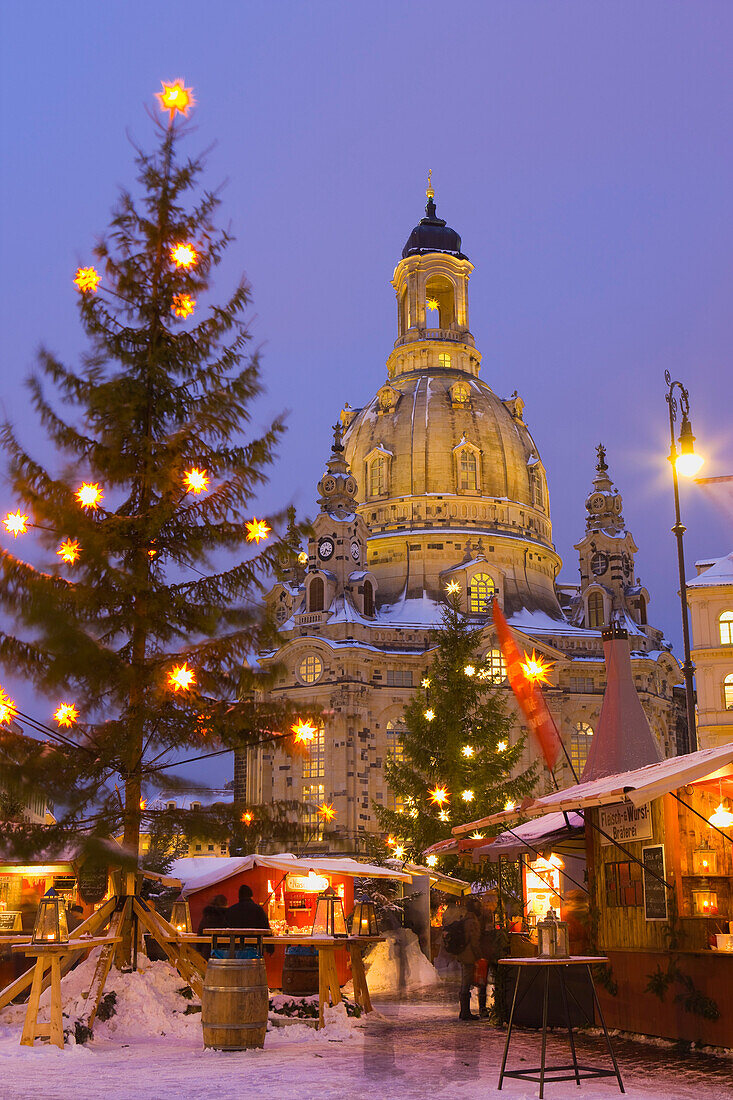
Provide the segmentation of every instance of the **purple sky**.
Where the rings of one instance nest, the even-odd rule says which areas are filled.
[[[35,431],[21,383],[41,341],[69,362],[84,348],[71,278],[106,224],[119,184],[132,184],[132,152],[125,131],[150,148],[153,129],[144,109],[164,80],[183,76],[198,98],[191,152],[215,142],[205,183],[227,182],[222,215],[238,238],[219,277],[220,298],[243,269],[254,286],[254,336],[263,346],[267,396],[261,416],[288,406],[290,429],[263,506],[293,502],[310,514],[332,424],[345,399],[360,407],[382,381],[396,329],[391,273],[409,231],[422,214],[426,171],[432,167],[438,211],[457,230],[476,269],[471,281],[471,327],[483,356],[482,377],[503,397],[518,389],[548,473],[555,542],[565,561],[562,580],[578,577],[574,544],[581,536],[597,441],[606,442],[611,473],[624,495],[624,515],[639,547],[637,571],[651,591],[650,617],[679,647],[680,631],[663,372],[667,368],[690,388],[693,427],[710,476],[733,472],[730,435],[733,316],[733,86],[730,61],[733,9],[729,2],[647,0],[643,3],[479,2],[261,3],[219,0],[215,4],[69,1],[58,5],[6,5],[3,14],[0,77],[3,155],[0,169],[2,409],[32,442]],[[712,495],[685,485],[683,502],[688,562],[731,550],[731,516]],[[212,781],[229,777],[228,765],[210,765]]]

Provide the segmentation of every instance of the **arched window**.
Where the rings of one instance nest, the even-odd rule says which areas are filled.
[[[586,722],[580,721],[575,726],[571,734],[570,757],[577,776],[580,778],[586,763],[591,744],[591,740],[594,734],[593,728]]]
[[[599,630],[603,628],[605,620],[604,602],[602,593],[595,591],[589,595],[587,604],[588,610],[588,615],[587,628],[595,630]]]
[[[425,323],[427,328],[450,328],[455,318],[455,293],[453,284],[446,276],[438,275],[427,279],[425,290],[426,308],[426,318]]]
[[[403,721],[399,719],[395,721],[387,721],[386,731],[387,751],[389,756],[398,763],[404,761],[404,743],[403,739],[405,728]],[[388,793],[388,808],[398,812],[404,812],[404,798],[396,794],[390,789]]]
[[[477,573],[472,577],[469,587],[469,612],[488,614],[490,601],[496,593],[496,587],[492,578],[487,573]]]
[[[308,591],[309,603],[309,611],[316,612],[324,610],[324,583],[322,577],[316,576],[311,580]]]
[[[469,386],[463,382],[456,382],[451,388],[451,398],[454,407],[464,407],[468,406],[470,399],[470,393]]]
[[[303,757],[302,768],[302,780],[323,780],[325,773],[325,727],[321,722],[313,739],[307,743],[307,755]]]
[[[323,663],[320,657],[316,654],[308,654],[300,663],[298,670],[298,674],[303,682],[309,684],[316,683],[321,677],[323,670]]]
[[[364,611],[364,615],[370,617],[374,615],[374,596],[373,587],[371,581],[367,580],[364,583],[363,599]]]
[[[530,487],[532,504],[539,509],[544,509],[544,489],[542,475],[537,467],[531,467],[529,474]]]
[[[476,453],[468,448],[464,448],[460,453],[459,464],[459,488],[464,491],[475,491],[477,488],[477,458]]]
[[[721,645],[729,645],[733,644],[733,611],[726,611],[721,614],[719,619],[720,639]]]
[[[488,679],[493,683],[502,683],[506,678],[507,673],[505,660],[501,650],[497,648],[493,648],[488,650],[484,657]]]
[[[638,615],[638,620],[641,625],[647,625],[647,605],[645,597],[642,595],[638,595],[636,602],[636,607]]]
[[[372,497],[378,497],[384,495],[387,490],[387,463],[384,455],[377,455],[372,461],[369,467],[369,495]]]
[[[728,710],[733,710],[733,673],[726,676],[723,684],[724,692],[724,707]]]

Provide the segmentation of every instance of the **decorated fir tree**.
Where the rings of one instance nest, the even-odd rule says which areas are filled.
[[[252,500],[265,480],[283,424],[278,418],[260,434],[249,431],[253,402],[261,391],[260,370],[244,320],[251,294],[244,280],[218,305],[208,298],[213,273],[231,239],[214,224],[218,198],[200,187],[203,161],[180,156],[192,94],[180,83],[164,86],[156,150],[137,153],[137,187],[121,193],[108,232],[95,249],[99,268],[80,268],[76,276],[81,320],[90,347],[78,370],[66,366],[44,349],[29,387],[32,404],[58,458],[49,468],[27,450],[9,423],[1,431],[16,511],[5,516],[6,532],[16,536],[34,528],[44,561],[32,565],[6,547],[0,553],[0,598],[12,628],[0,635],[0,663],[34,683],[53,704],[41,719],[41,741],[13,733],[15,712],[27,735],[34,725],[6,696],[1,753],[14,790],[39,789],[56,804],[60,834],[103,838],[123,834],[125,849],[136,858],[141,831],[178,833],[185,821],[170,810],[164,827],[152,827],[148,797],[161,787],[176,790],[170,763],[263,741],[289,729],[292,720],[277,703],[263,704],[260,680],[245,658],[266,643],[269,628],[260,611],[261,580],[279,564],[284,547],[270,537],[270,524],[251,515]],[[266,841],[277,824],[290,831],[293,807],[278,804],[264,822],[265,810],[188,814],[189,831],[244,845],[248,829]]]
[[[493,681],[493,670],[474,656],[481,645],[481,629],[473,628],[460,611],[458,593],[449,591],[442,615],[442,624],[431,637],[436,647],[431,665],[420,689],[406,709],[399,754],[388,757],[384,772],[396,802],[395,809],[374,805],[380,827],[389,833],[388,840],[396,854],[424,863],[423,851],[431,845],[450,836],[453,827],[485,817],[520,801],[533,787],[535,768],[521,769],[523,739],[510,743],[512,719],[506,708],[504,694]]]

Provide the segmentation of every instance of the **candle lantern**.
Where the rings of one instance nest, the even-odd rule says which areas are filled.
[[[170,922],[179,933],[191,933],[192,929],[190,909],[188,899],[184,898],[180,898],[173,902],[171,917]]]
[[[717,893],[713,891],[703,890],[692,890],[693,911],[695,915],[710,916],[718,916],[718,904]]]
[[[543,920],[537,923],[538,936],[539,956],[546,958],[569,958],[568,941],[568,927],[567,922],[559,920],[551,907]]]
[[[717,872],[717,854],[715,849],[705,846],[701,846],[693,851],[693,873],[700,876],[715,875]]]
[[[351,930],[352,935],[365,936],[379,936],[379,930],[375,907],[373,900],[363,895],[355,904],[352,916]]]
[[[312,936],[346,936],[347,932],[342,900],[330,886],[326,891],[318,896],[312,932]]]
[[[69,939],[65,900],[52,888],[40,899],[31,941],[34,944],[49,944],[68,943]]]

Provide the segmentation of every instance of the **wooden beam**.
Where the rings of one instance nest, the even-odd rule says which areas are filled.
[[[82,1012],[80,1016],[83,1023],[91,1030],[93,1025],[109,972],[115,956],[116,943],[111,943],[103,946],[97,961],[89,990],[86,995]],[[109,936],[119,937],[122,933],[126,923],[129,923],[131,912],[131,898],[126,897],[120,907],[115,909],[110,920]]]

